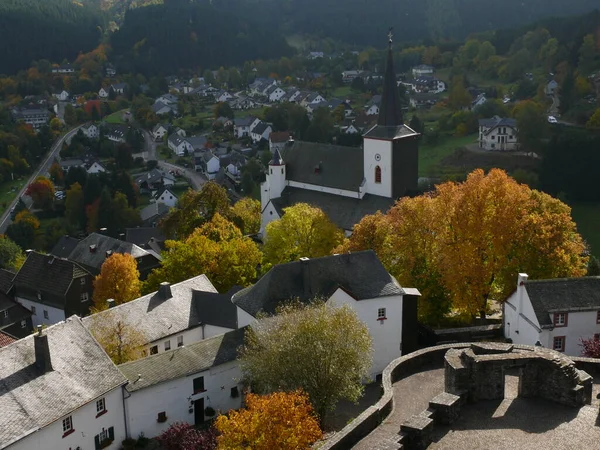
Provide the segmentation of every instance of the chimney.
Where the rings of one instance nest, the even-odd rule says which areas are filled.
[[[165,300],[171,298],[172,296],[170,283],[168,282],[161,282],[159,288],[158,292],[160,297]]]
[[[525,283],[528,279],[528,275],[524,273],[519,273],[517,281],[517,296],[516,294],[518,304],[516,305],[517,309],[515,329],[515,333],[519,334],[520,324],[520,317],[522,313],[523,309],[523,305],[525,292]]]
[[[107,250],[105,253],[105,257],[108,258],[113,254],[113,251],[111,250]]]
[[[126,234],[124,233],[120,233],[119,235],[119,239],[124,240],[126,236]]]
[[[151,237],[150,240],[150,242],[155,242],[155,238],[153,237]]]
[[[43,374],[49,372],[53,370],[51,363],[50,353],[49,348],[47,335],[42,333],[42,326],[38,325],[37,329],[38,333],[34,337],[35,364],[38,369]]]
[[[94,244],[93,244],[89,246],[89,252],[91,253],[95,253],[97,249],[97,246]]]
[[[101,228],[99,229],[101,230],[99,230],[101,234],[106,235],[107,231],[107,228],[105,227]]]
[[[111,298],[112,299],[107,299],[106,301],[109,309],[114,307],[115,305],[115,300]]]
[[[310,276],[309,263],[310,259],[307,257],[301,257],[300,260],[302,268],[302,275],[303,287],[304,293],[307,298],[311,298],[310,280]]]

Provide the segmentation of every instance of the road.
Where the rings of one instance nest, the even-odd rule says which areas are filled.
[[[187,168],[187,169],[180,166],[165,162],[166,161],[159,161],[158,165],[160,169],[167,172],[170,170],[176,170],[180,172],[185,179],[189,182],[193,189],[200,190],[207,180],[203,175],[193,169]]]
[[[0,234],[4,233],[11,222],[10,217],[10,211],[16,204],[21,196],[24,195],[26,189],[38,176],[45,175],[48,171],[60,149],[62,148],[63,142],[68,141],[78,130],[81,126],[78,126],[61,137],[55,142],[46,158],[32,175],[13,201],[9,205],[4,213],[0,218]]]
[[[137,129],[141,131],[145,141],[145,149],[143,153],[142,151],[142,156],[146,161],[151,160],[157,160],[156,151],[157,146],[157,142],[154,140],[152,135],[146,130],[139,127]]]

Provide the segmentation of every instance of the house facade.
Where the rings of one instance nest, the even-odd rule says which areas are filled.
[[[0,448],[13,450],[84,449],[102,448],[117,449],[126,436],[122,390],[127,380],[112,362],[97,342],[85,328],[78,317],[74,316],[67,319],[0,349],[0,378],[14,382],[1,384],[0,391],[4,413],[0,415]]]
[[[540,280],[528,280],[528,274],[518,274],[516,289],[503,304],[503,321],[505,338],[510,339],[516,344],[538,345],[559,351],[571,356],[580,356],[582,349],[580,345],[582,339],[600,339],[600,277]]]
[[[199,160],[200,164],[200,169],[209,180],[215,179],[220,169],[220,162],[219,158],[214,155],[211,151],[203,151]]]
[[[87,138],[91,139],[95,139],[99,137],[99,131],[98,127],[94,124],[90,124],[86,124],[81,127],[81,129],[83,133]]]
[[[4,333],[12,337],[17,339],[25,337],[31,334],[32,330],[34,329],[31,317],[32,315],[31,311],[19,303],[15,301],[3,292],[0,292],[0,332]]]
[[[156,140],[162,140],[164,136],[168,133],[168,128],[163,125],[159,123],[159,124],[155,125],[155,126],[152,131],[153,138]]]
[[[60,101],[67,101],[69,98],[70,97],[68,92],[65,90],[62,91],[54,94],[52,95]]]
[[[14,108],[12,111],[13,118],[17,121],[21,121],[27,124],[32,126],[36,130],[48,124],[50,117],[50,112],[45,108],[38,105],[29,105],[22,107],[18,108]]]
[[[513,151],[518,149],[518,132],[515,119],[495,117],[490,119],[479,119],[479,148],[492,151]]]
[[[165,187],[164,187],[157,191],[154,197],[156,201],[164,204],[172,208],[177,204],[178,199],[176,195],[172,191]]]
[[[168,137],[168,145],[169,149],[173,151],[176,155],[181,156],[185,155],[187,151],[188,154],[194,151],[193,146],[187,141],[185,137],[183,137],[176,133],[174,133]]]
[[[250,136],[252,140],[256,143],[262,140],[268,140],[269,137],[272,131],[272,126],[264,122],[260,122],[251,128]]]
[[[432,76],[434,73],[434,67],[427,65],[421,64],[423,65],[419,65],[412,68],[412,74],[415,79],[420,77],[427,76]]]

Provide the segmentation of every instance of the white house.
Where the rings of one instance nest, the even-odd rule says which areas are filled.
[[[94,174],[107,172],[107,169],[98,161],[93,161],[86,169],[88,174]]]
[[[421,64],[423,65],[419,65],[412,68],[412,74],[414,78],[418,78],[424,76],[429,76],[433,75],[434,71],[434,70],[433,66]]]
[[[306,107],[310,104],[314,104],[324,102],[326,102],[326,99],[318,93],[309,93],[301,102],[300,104],[304,107]]]
[[[528,280],[528,275],[521,272],[518,276],[516,289],[503,304],[504,336],[516,344],[537,345],[563,352],[571,356],[580,356],[582,349],[580,345],[580,339],[600,338],[600,277],[539,280]]]
[[[544,91],[547,96],[553,96],[556,92],[558,88],[558,83],[553,79],[548,82],[544,88]]]
[[[127,89],[127,84],[125,83],[116,83],[111,85],[111,89],[117,94],[124,94],[126,87]]]
[[[244,289],[233,295],[232,301],[238,308],[238,328],[253,323],[259,313],[274,314],[279,305],[291,299],[308,302],[322,296],[326,302],[339,306],[346,305],[355,310],[360,320],[366,324],[373,340],[373,363],[370,372],[372,376],[380,374],[389,363],[402,355],[417,349],[417,299],[420,294],[417,289],[401,287],[395,279],[385,269],[373,251],[366,251],[312,259],[306,258],[286,264],[276,265],[251,287]]]
[[[101,98],[108,98],[109,94],[109,88],[105,88],[103,87],[99,89],[98,96]]]
[[[158,123],[160,124],[155,125],[153,129],[152,130],[152,134],[155,140],[162,140],[164,136],[164,135],[168,133],[168,127],[164,126],[165,125]]]
[[[64,90],[60,92],[52,95],[60,101],[67,101],[69,98],[69,93],[65,90]]]
[[[239,329],[189,345],[120,365],[119,368],[129,381],[126,389],[125,406],[128,430],[131,436],[137,436],[141,433],[148,437],[157,436],[175,422],[186,422],[198,427],[214,416],[206,414],[206,408],[211,407],[217,414],[240,408],[242,398],[241,371],[236,360],[238,348],[243,345],[245,329]]]
[[[168,93],[161,96],[156,99],[155,103],[157,102],[161,102],[166,105],[176,105],[178,101],[178,97],[172,94]]]
[[[470,109],[472,110],[486,103],[487,99],[485,93],[480,93],[474,99],[471,104]]]
[[[366,115],[370,116],[375,115],[379,115],[379,106],[381,102],[381,95],[374,95],[370,101],[365,105]]]
[[[70,64],[64,64],[57,67],[53,67],[52,69],[52,73],[74,73],[75,71],[74,67]]]
[[[176,195],[170,190],[166,187],[163,187],[155,193],[154,198],[157,202],[163,203],[168,206],[172,208],[177,204],[178,199]]]
[[[269,102],[277,102],[279,101],[285,96],[286,92],[278,86],[274,85],[269,87],[265,93],[268,96]]]
[[[81,129],[83,133],[86,137],[90,139],[94,139],[98,138],[99,134],[99,130],[97,126],[93,123],[89,123],[82,126]]]
[[[246,116],[248,117],[236,118],[234,120],[234,135],[238,138],[246,137],[250,135],[250,131],[251,125],[257,119],[251,116]]]
[[[259,142],[263,139],[267,141],[272,131],[272,126],[267,123],[261,122],[254,126],[251,130],[250,134],[251,138],[254,142]]]
[[[172,133],[168,138],[167,144],[169,149],[173,151],[177,156],[182,156],[187,152],[191,154],[194,150],[193,146],[189,143],[185,137],[183,137],[176,133]]]
[[[122,389],[127,380],[75,315],[61,322],[51,326],[0,349],[0,379],[5,380],[0,385],[0,448],[14,450],[80,449],[106,448],[117,449],[126,437]]]
[[[218,157],[213,154],[210,150],[202,152],[200,156],[199,161],[200,169],[209,180],[215,179],[220,169],[220,161]]]
[[[167,351],[174,348],[186,346],[237,328],[237,318],[235,308],[228,299],[227,294],[220,295],[205,275],[201,275],[175,284],[161,283],[158,291],[81,319],[87,328],[93,327],[95,321],[101,321],[110,314],[118,314],[143,334],[147,342],[146,347],[150,355]]]
[[[324,57],[324,52],[320,51],[311,51],[308,56],[309,59],[313,59],[322,58]]]
[[[518,132],[515,119],[507,118],[501,118],[497,116],[489,119],[479,119],[479,136],[478,140],[480,148],[492,151],[510,151],[518,149]]]
[[[214,95],[216,103],[217,102],[226,102],[235,97],[226,91],[219,91],[221,92],[216,92]]]

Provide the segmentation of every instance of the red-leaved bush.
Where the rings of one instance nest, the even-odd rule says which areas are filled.
[[[156,438],[159,442],[164,450],[215,450],[217,447],[217,432],[212,428],[200,431],[196,429],[190,424],[182,422],[175,422],[166,430],[162,434]]]

